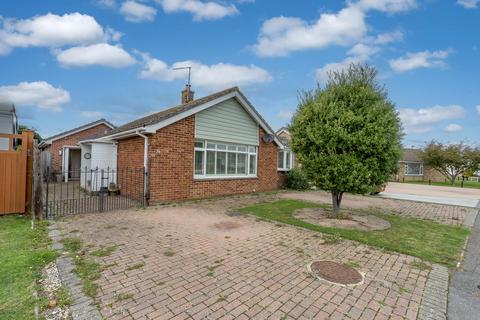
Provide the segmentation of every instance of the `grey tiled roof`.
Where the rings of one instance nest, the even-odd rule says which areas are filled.
[[[106,123],[113,128],[115,128],[115,126],[103,118],[96,121],[91,122],[78,127],[74,128],[70,130],[65,131],[52,136],[45,139],[45,141],[52,140],[56,139],[57,137],[64,136],[77,131],[81,131],[82,129],[97,125],[97,124]]]
[[[403,151],[403,156],[401,161],[410,162],[422,162],[420,158],[420,155],[422,151],[421,149],[404,148]]]
[[[255,109],[241,92],[238,87],[232,87],[192,101],[188,103],[169,108],[152,114],[135,120],[118,127],[99,137],[104,137],[130,130],[136,129],[155,124],[192,109],[200,105],[207,103],[230,93],[235,92],[239,93],[242,97],[250,106],[272,133],[273,131],[266,122]]]

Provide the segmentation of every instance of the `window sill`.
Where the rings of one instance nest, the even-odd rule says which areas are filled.
[[[291,169],[281,169],[277,168],[277,171],[286,172],[287,172],[293,169],[289,168]]]
[[[424,175],[422,174],[404,174],[404,176],[416,176],[419,177]]]
[[[240,180],[238,179],[249,180],[258,179],[258,176],[209,176],[194,176],[194,181],[203,181],[222,180]]]

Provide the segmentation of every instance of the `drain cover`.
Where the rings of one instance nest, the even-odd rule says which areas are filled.
[[[347,285],[354,285],[359,284],[363,281],[363,277],[358,271],[347,265],[339,263],[332,261],[315,261],[309,265],[310,271],[315,275],[320,278],[336,284]]]

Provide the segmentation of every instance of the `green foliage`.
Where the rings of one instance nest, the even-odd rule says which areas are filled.
[[[48,247],[50,241],[47,228],[48,223],[44,222],[39,222],[34,230],[31,229],[31,221],[25,217],[19,216],[5,216],[0,218],[0,319],[10,320],[19,319],[35,319],[33,312],[35,303],[41,303],[33,297],[34,283],[41,279],[41,271],[43,267],[57,257],[57,253]]]
[[[293,214],[296,210],[305,208],[328,207],[324,205],[297,200],[281,200],[274,202],[262,203],[241,209],[243,212],[252,214],[264,220],[270,220],[308,229],[334,236],[324,238],[324,240],[335,242],[339,237],[357,241],[364,244],[417,257],[427,261],[444,264],[450,267],[455,267],[461,256],[462,249],[466,239],[469,234],[469,230],[459,226],[442,225],[428,220],[424,220],[377,212],[369,212],[391,223],[391,228],[386,230],[368,231],[354,230],[326,227],[314,224],[295,218]]]
[[[28,126],[24,125],[19,125],[19,134],[20,134],[24,131],[33,131],[34,133],[34,139],[38,141],[39,142],[43,141],[43,139],[39,133],[37,132],[35,128],[29,128]]]
[[[325,88],[319,86],[316,90],[302,93],[297,111],[289,128],[292,136],[292,148],[308,179],[319,188],[340,193],[347,192],[361,194],[369,193],[377,186],[386,182],[392,174],[396,172],[401,153],[401,124],[393,103],[388,99],[386,91],[376,81],[377,71],[371,67],[352,64],[347,70],[331,73]]]
[[[115,251],[117,246],[116,245],[112,245],[112,246],[103,247],[103,246],[97,250],[93,251],[91,254],[92,256],[103,257],[109,256]]]
[[[480,148],[474,148],[467,145],[462,142],[454,144],[443,144],[432,140],[424,149],[420,157],[424,164],[435,169],[445,176],[450,182],[453,185],[458,176],[465,173],[470,174],[480,170]]]
[[[287,174],[286,179],[285,186],[287,189],[300,190],[306,190],[310,189],[310,185],[307,177],[303,171],[299,169],[291,169]]]

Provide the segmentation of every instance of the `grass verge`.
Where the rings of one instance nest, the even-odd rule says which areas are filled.
[[[417,257],[427,261],[438,263],[453,267],[460,258],[462,248],[469,231],[463,227],[444,225],[425,220],[373,212],[369,213],[391,222],[391,228],[387,230],[375,231],[367,231],[351,230],[320,226],[297,219],[293,216],[294,210],[305,208],[324,207],[328,206],[297,200],[281,200],[275,202],[258,204],[240,209],[242,212],[252,214],[261,219],[276,221],[356,241],[372,246]]]
[[[0,319],[10,320],[11,319],[34,319],[33,309],[37,300],[33,298],[34,283],[41,279],[41,271],[44,266],[55,259],[58,255],[55,251],[48,248],[49,240],[47,226],[47,222],[39,222],[35,230],[31,230],[31,221],[27,218],[20,216],[5,216],[0,218]]]

